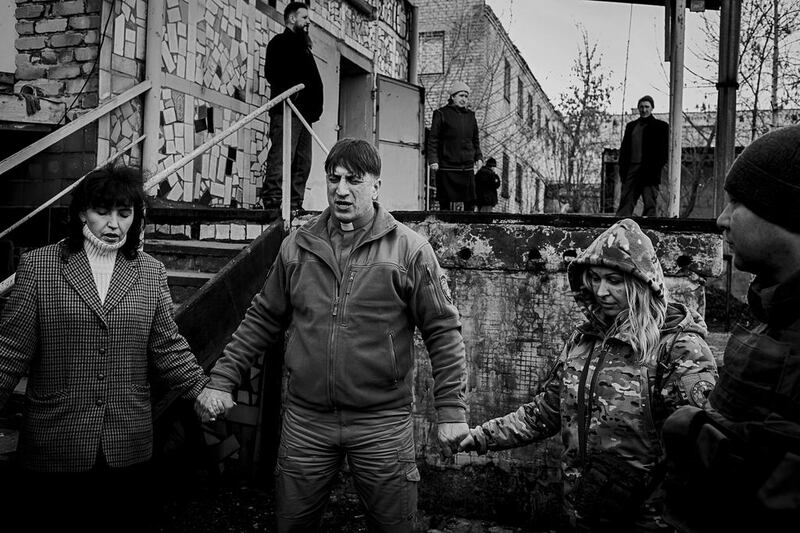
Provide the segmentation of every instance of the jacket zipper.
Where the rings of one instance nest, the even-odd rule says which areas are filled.
[[[400,378],[398,368],[397,357],[395,349],[394,336],[394,332],[390,330],[389,334],[390,350],[390,354],[393,376],[393,382],[396,387]]]
[[[335,359],[335,341],[337,325],[336,317],[337,317],[340,298],[339,295],[339,282],[334,280],[334,298],[331,312],[332,316],[328,350],[328,396],[331,406],[335,408],[335,397],[334,393],[336,364]]]
[[[355,271],[351,269],[348,277],[347,284],[347,288],[343,297],[341,301],[341,316],[340,325],[346,325],[347,308],[346,304],[353,287],[355,274]]]

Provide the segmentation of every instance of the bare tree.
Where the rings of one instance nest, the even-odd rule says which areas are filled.
[[[579,27],[582,39],[571,70],[572,79],[568,90],[560,95],[558,107],[563,117],[564,127],[561,131],[549,132],[551,142],[556,146],[563,146],[564,157],[554,163],[561,166],[559,187],[572,207],[573,212],[579,210],[589,184],[599,179],[600,163],[603,145],[601,138],[601,126],[608,118],[608,109],[613,88],[610,84],[610,74],[602,68],[602,55],[597,50],[597,43],[591,40],[584,27]]]
[[[738,107],[747,110],[750,116],[750,135],[752,140],[775,124],[774,118],[780,109],[800,106],[800,3],[796,0],[743,0],[742,7],[740,42]],[[703,21],[706,45],[701,51],[692,51],[707,67],[706,72],[693,72],[699,78],[711,84],[716,82],[720,30],[718,16],[703,14]],[[772,109],[772,124],[767,124],[758,109],[768,106]]]

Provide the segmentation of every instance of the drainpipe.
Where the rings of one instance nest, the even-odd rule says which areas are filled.
[[[418,85],[418,67],[419,45],[419,32],[418,23],[419,9],[417,6],[409,4],[411,16],[410,18],[409,41],[409,49],[408,82],[414,85]]]
[[[160,97],[163,79],[161,52],[161,45],[165,26],[164,13],[164,0],[149,0],[147,4],[146,51],[145,60],[145,78],[152,81],[152,86],[144,96],[143,101],[144,106],[143,117],[143,132],[146,136],[143,142],[142,161],[142,169],[145,175],[152,175],[157,171],[158,155],[158,144],[160,125],[160,113],[161,101]],[[157,188],[153,188],[149,194],[155,195]]]

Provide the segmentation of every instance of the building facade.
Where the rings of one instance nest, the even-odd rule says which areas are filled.
[[[1,50],[0,108],[5,131],[27,131],[30,135],[12,148],[10,153],[145,81],[148,62],[160,62],[160,77],[157,84],[160,113],[157,128],[157,161],[142,161],[142,145],[135,146],[124,158],[157,173],[268,101],[269,89],[263,76],[266,42],[284,29],[282,13],[287,2],[282,0],[76,0],[66,1],[18,0],[2,13],[15,20]],[[406,0],[307,0],[311,12],[313,49],[324,84],[324,114],[313,129],[328,148],[343,134],[377,141],[376,90],[380,79],[398,82],[421,99],[420,92],[409,85],[413,4]],[[208,205],[250,207],[257,201],[268,147],[269,118],[265,113],[162,181],[155,194],[169,201],[198,202]],[[135,98],[101,118],[82,133],[80,139],[67,138],[76,156],[64,158],[65,146],[57,146],[18,167],[7,179],[16,205],[37,205],[103,160],[146,134],[142,98]],[[324,150],[315,144],[306,208],[320,209],[327,205],[324,190]],[[161,42],[154,52],[147,47],[148,31],[155,31]],[[417,187],[422,163],[410,180]],[[414,111],[422,123],[421,104]],[[421,143],[421,126],[417,128],[417,145]],[[156,3],[163,6],[162,12],[152,12]],[[359,105],[354,105],[352,94],[359,95]]]
[[[497,211],[516,213],[538,213],[544,210],[546,184],[552,182],[560,167],[561,147],[552,140],[563,126],[560,116],[491,8],[482,0],[421,0],[419,4],[419,83],[425,87],[426,124],[430,124],[432,111],[447,103],[449,89],[455,81],[464,81],[471,89],[468,106],[476,112],[484,158],[493,157],[498,161],[497,171],[502,181]]]

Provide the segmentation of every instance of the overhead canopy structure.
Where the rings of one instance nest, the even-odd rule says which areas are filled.
[[[719,67],[717,88],[718,93],[715,160],[716,212],[721,212],[724,201],[723,184],[725,175],[734,158],[736,99],[741,8],[742,0],[585,0],[597,2],[665,7],[665,59],[670,62],[670,143],[668,204],[670,217],[677,217],[679,213],[679,193],[680,189],[682,112],[684,37],[686,8],[691,11],[720,10]]]

